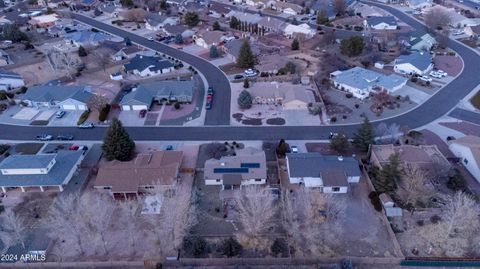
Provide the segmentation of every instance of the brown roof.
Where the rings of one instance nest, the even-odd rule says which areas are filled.
[[[343,170],[333,169],[328,169],[328,170],[321,172],[321,177],[323,182],[323,186],[326,187],[335,187],[348,186],[347,176]]]
[[[152,185],[170,185],[174,184],[183,156],[183,151],[157,151],[150,154],[139,154],[134,160],[126,162],[115,161],[107,162],[100,166],[95,184],[95,187],[111,187],[111,192],[137,192],[139,186]]]

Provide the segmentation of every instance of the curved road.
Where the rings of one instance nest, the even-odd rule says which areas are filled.
[[[320,126],[239,127],[219,126],[191,127],[127,127],[128,131],[134,140],[170,140],[189,141],[238,140],[276,140],[280,138],[302,140],[326,139],[330,132],[342,132],[350,136],[358,128],[358,124],[350,125]],[[480,76],[478,76],[478,70],[480,63],[480,56],[463,44],[450,40],[449,46],[461,56],[464,62],[464,70],[458,77],[423,104],[411,111],[393,118],[380,121],[374,123],[384,122],[388,124],[394,123],[412,128],[420,127],[427,124],[444,115],[450,110],[463,98],[480,83]],[[81,17],[80,21],[86,22],[99,29],[121,36],[129,36],[132,41],[167,54],[187,62],[191,63],[205,75],[219,93],[221,87],[228,89],[224,84],[228,82],[222,72],[206,61],[161,44],[154,42],[106,24],[101,23],[89,18]],[[61,133],[71,133],[79,140],[102,140],[106,128],[98,128],[86,130],[81,130],[74,127],[46,127],[24,126],[0,125],[0,138],[14,140],[31,140],[40,132],[50,133],[55,135]],[[407,15],[391,7],[375,3],[368,3],[382,8],[416,29],[416,34],[421,35],[426,32],[425,26]],[[215,106],[220,106],[218,122],[229,122],[229,103],[230,93],[225,90],[218,95]],[[220,94],[223,104],[218,104]],[[213,119],[209,119],[210,123]]]

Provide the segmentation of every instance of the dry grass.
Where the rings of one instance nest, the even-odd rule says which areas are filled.
[[[480,91],[478,91],[470,100],[471,104],[477,109],[480,109]]]

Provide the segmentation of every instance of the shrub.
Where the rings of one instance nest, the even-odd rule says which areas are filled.
[[[177,101],[176,103],[175,101],[174,108],[177,110],[181,108],[181,103]]]
[[[363,31],[363,27],[361,26],[354,26],[354,30],[357,31]]]
[[[466,182],[463,176],[458,168],[455,168],[452,176],[450,176],[447,182],[447,186],[448,188],[456,191],[460,190],[464,190],[467,186]]]
[[[102,122],[106,120],[111,108],[112,107],[108,104],[107,104],[100,110],[99,114],[98,119]]]
[[[163,269],[163,264],[159,262],[160,263],[156,263],[155,268],[156,269]]]
[[[330,121],[334,123],[338,120],[337,119],[334,115],[333,117],[331,117]]]
[[[199,257],[208,253],[209,247],[207,242],[203,238],[196,236],[189,236],[184,239],[183,243],[183,247],[186,253],[187,253],[194,256],[195,257]]]
[[[369,195],[370,200],[376,211],[381,212],[382,210],[382,208],[381,201],[380,201],[378,193],[374,192],[371,192]]]
[[[358,109],[360,105],[358,104],[353,105],[356,106],[354,107]]]
[[[347,119],[347,115],[342,115],[342,119]]]
[[[416,77],[412,77],[411,80],[411,82],[416,83],[418,80],[418,78]]]
[[[18,93],[25,94],[27,92],[28,88],[29,87],[23,86],[19,89]]]
[[[6,100],[7,99],[7,95],[6,91],[2,90],[1,92],[0,90],[0,100]]]
[[[80,116],[77,122],[77,125],[81,125],[82,124],[88,119],[90,112],[90,110],[87,110],[83,112]]]
[[[351,261],[352,260],[347,259],[343,259],[345,260],[342,260],[342,269],[353,269],[353,265]]]
[[[351,93],[346,93],[345,97],[346,95],[346,98],[352,98],[353,96],[353,94]]]
[[[339,25],[337,25],[336,28],[339,29],[343,29],[343,26]]]
[[[434,224],[439,223],[437,222],[441,221],[441,217],[437,215],[434,215],[430,217],[430,221]]]
[[[0,104],[0,112],[5,111],[7,108],[8,107],[7,104]]]
[[[418,226],[423,226],[424,224],[424,220],[417,220],[416,222]]]
[[[284,239],[277,238],[272,244],[270,249],[273,254],[277,256],[280,254],[282,254],[283,255],[288,253],[288,247]]]
[[[10,145],[6,144],[0,144],[0,155],[4,154],[6,151],[10,149]]]
[[[220,248],[222,254],[228,257],[231,257],[239,255],[242,252],[243,248],[237,240],[231,237],[228,239],[226,239],[221,243]]]

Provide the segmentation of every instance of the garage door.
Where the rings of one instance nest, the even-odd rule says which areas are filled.
[[[62,105],[62,108],[65,110],[76,110],[76,106],[74,105]]]
[[[122,110],[126,111],[131,110],[130,106],[128,105],[124,105],[123,107],[122,105]]]
[[[145,105],[134,105],[133,107],[132,105],[132,110],[140,110],[147,109],[147,106]]]
[[[86,106],[84,105],[78,105],[77,108],[78,106],[78,110],[87,110]]]

